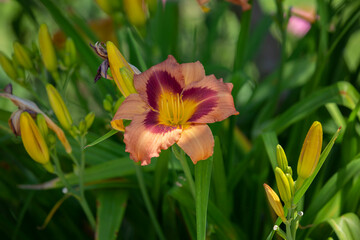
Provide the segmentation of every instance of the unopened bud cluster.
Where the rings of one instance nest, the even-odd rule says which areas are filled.
[[[287,209],[294,209],[293,202],[296,191],[300,189],[306,179],[310,177],[314,172],[318,164],[322,146],[322,127],[320,122],[315,121],[312,125],[308,132],[304,142],[302,148],[298,162],[297,171],[298,177],[295,183],[293,176],[292,168],[288,165],[288,161],[285,152],[281,146],[277,145],[276,149],[277,163],[278,167],[274,168],[275,177],[281,200],[283,201]],[[283,205],[282,205],[278,196],[266,183],[264,185],[267,196],[269,202],[276,214],[285,222],[286,220],[284,214]]]

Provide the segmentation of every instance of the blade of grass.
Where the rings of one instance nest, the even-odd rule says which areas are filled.
[[[126,208],[128,196],[128,192],[126,191],[116,189],[114,190],[103,190],[98,193],[97,198],[97,217],[96,240],[113,240],[117,238],[117,234],[119,230]]]
[[[206,233],[207,213],[209,197],[210,184],[213,160],[212,156],[206,160],[200,161],[195,165],[195,178],[196,200],[196,216],[197,236],[197,240],[206,240]]]

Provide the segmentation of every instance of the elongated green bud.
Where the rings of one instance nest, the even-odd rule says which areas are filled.
[[[95,114],[92,112],[91,112],[87,114],[85,118],[86,128],[87,129],[89,129],[92,125],[94,121],[95,118]]]
[[[33,66],[29,51],[23,46],[20,43],[16,42],[13,44],[14,52],[14,56],[18,63],[24,68],[29,70],[33,69]]]
[[[322,141],[323,135],[321,122],[315,121],[312,125],[308,132],[303,144],[301,152],[299,157],[297,169],[298,177],[304,179],[305,179],[311,176],[317,166],[319,159],[321,151],[322,145]]]
[[[70,114],[62,98],[59,93],[53,85],[47,83],[46,87],[47,93],[49,100],[51,106],[54,112],[60,123],[65,129],[70,130],[73,122]]]
[[[39,40],[40,50],[42,57],[43,62],[46,68],[49,72],[53,72],[57,71],[58,64],[56,55],[52,40],[50,35],[46,24],[41,24],[39,31]]]
[[[5,72],[12,80],[16,80],[18,76],[16,69],[15,69],[11,60],[1,52],[0,53],[0,64]]]
[[[48,135],[48,127],[44,116],[43,115],[39,113],[38,115],[37,113],[36,119],[37,125],[43,137],[46,139]]]
[[[286,219],[284,214],[284,210],[280,200],[278,196],[271,187],[264,183],[263,185],[269,202],[277,216],[281,218],[283,222],[286,222]]]
[[[282,170],[280,168],[276,167],[275,170],[275,175],[276,181],[279,191],[281,199],[284,201],[286,207],[288,208],[291,206],[292,196],[290,187],[289,182],[286,176]]]
[[[285,173],[287,171],[288,163],[286,155],[282,147],[278,144],[276,148],[277,158],[278,167],[282,169]]]
[[[295,185],[294,181],[292,177],[289,173],[286,173],[286,176],[288,180],[290,189],[291,191],[291,197],[293,200],[293,198],[295,194]]]
[[[76,63],[77,57],[76,48],[74,43],[72,39],[71,38],[67,38],[65,45],[65,51],[64,62],[65,66],[70,67]]]

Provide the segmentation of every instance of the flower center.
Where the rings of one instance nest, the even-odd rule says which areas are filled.
[[[194,106],[189,106],[188,101],[184,102],[182,99],[182,95],[178,93],[177,94],[171,93],[163,93],[160,98],[159,105],[159,118],[160,124],[168,125],[173,126],[180,126],[184,125],[194,112]],[[194,104],[189,104],[192,105]]]

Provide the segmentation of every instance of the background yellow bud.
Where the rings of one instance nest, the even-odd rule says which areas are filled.
[[[146,13],[144,8],[143,10],[142,0],[123,0],[124,8],[127,18],[132,25],[137,26],[143,26],[146,22]]]
[[[53,85],[47,83],[46,87],[47,93],[49,100],[51,106],[54,112],[60,123],[65,129],[69,130],[71,127],[73,122],[70,114],[62,98],[59,93]]]
[[[11,60],[1,52],[0,53],[0,64],[4,70],[5,72],[11,79],[16,80],[18,76],[16,69],[15,69]]]
[[[23,46],[20,43],[16,42],[13,44],[14,52],[14,56],[18,63],[24,68],[29,70],[33,68],[33,66],[29,51]]]
[[[276,167],[275,170],[275,175],[276,181],[279,191],[281,199],[283,200],[287,208],[291,206],[292,196],[290,187],[289,182],[285,174],[280,168]]]
[[[103,11],[108,14],[111,15],[116,12],[120,10],[121,6],[121,1],[107,0],[96,0],[96,2]]]
[[[39,44],[40,50],[42,57],[43,62],[46,68],[49,72],[53,72],[57,71],[57,65],[58,67],[57,59],[55,51],[52,40],[47,28],[46,24],[41,24],[39,31]]]
[[[276,214],[281,218],[283,222],[286,222],[286,217],[285,219],[283,207],[278,196],[271,187],[264,183],[263,185],[269,202]]]
[[[321,122],[315,121],[312,125],[307,134],[303,144],[301,152],[299,157],[297,169],[298,177],[304,179],[310,177],[314,171],[318,163],[321,151],[323,134]]]
[[[289,173],[286,173],[286,176],[288,180],[291,192],[292,199],[294,197],[295,191],[295,185],[294,181],[292,177]]]
[[[20,126],[22,141],[25,148],[28,153],[33,160],[42,164],[45,164],[49,162],[49,155],[48,148],[44,139],[35,123],[33,119],[28,112],[23,112],[20,116]]]
[[[282,147],[278,144],[276,148],[277,160],[278,166],[285,172],[287,171],[288,163],[286,155]]]

